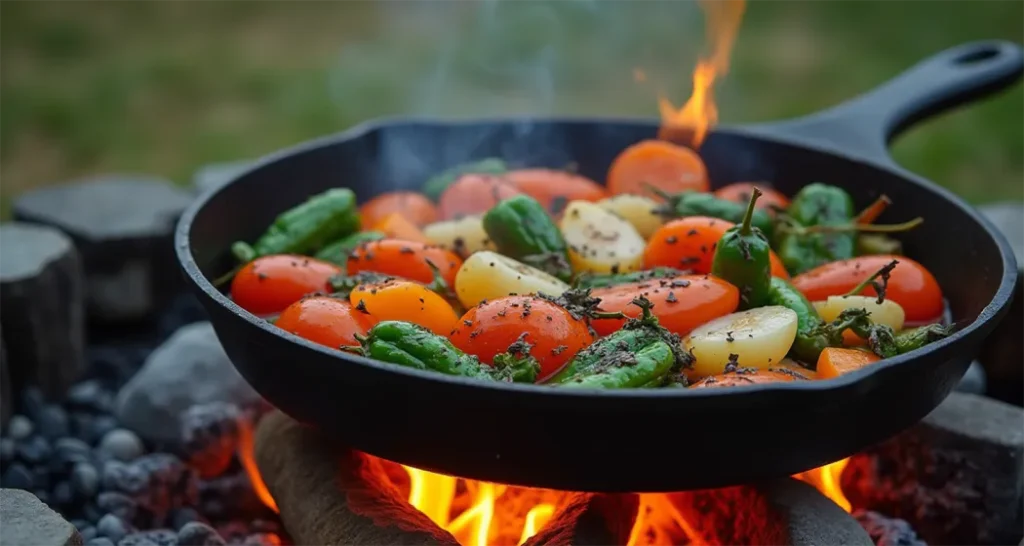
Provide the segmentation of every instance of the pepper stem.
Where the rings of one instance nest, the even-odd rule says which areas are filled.
[[[890,198],[887,195],[883,194],[870,205],[861,212],[855,219],[854,224],[872,224],[892,202]]]
[[[742,235],[748,235],[751,233],[753,216],[756,209],[756,201],[763,193],[758,188],[753,187],[749,202],[740,227],[739,232]]]
[[[878,303],[881,304],[884,300],[886,289],[890,274],[899,262],[898,260],[893,260],[881,268],[870,276],[865,279],[851,290],[841,297],[846,297],[855,295],[866,288],[869,284],[875,287],[878,298]],[[876,283],[874,280],[881,277],[881,283]]]

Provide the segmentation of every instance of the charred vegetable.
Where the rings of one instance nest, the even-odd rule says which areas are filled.
[[[659,340],[645,346],[635,352],[623,352],[604,359],[596,365],[587,373],[579,374],[562,381],[559,385],[566,388],[612,389],[635,388],[649,385],[657,386],[672,369],[676,361],[671,345]]]
[[[365,242],[373,241],[385,238],[385,234],[378,231],[364,231],[352,234],[326,246],[319,251],[315,257],[322,260],[344,267],[346,264],[348,256],[356,247]]]
[[[829,233],[801,233],[790,230],[781,232],[777,241],[779,255],[786,269],[792,274],[799,274],[831,261],[852,258],[854,255],[856,234],[852,231]],[[852,224],[853,214],[853,200],[846,191],[838,187],[817,183],[813,183],[803,188],[794,198],[786,213],[794,229],[816,226],[846,226]]]
[[[276,254],[311,254],[326,245],[359,230],[360,222],[354,193],[348,188],[336,188],[315,196],[278,216],[268,230],[251,245],[245,242],[237,242],[232,245],[232,253],[239,262],[249,262],[257,257]]]
[[[831,330],[822,328],[825,323],[811,302],[799,291],[788,282],[776,277],[772,277],[770,284],[768,301],[773,305],[783,306],[795,312],[797,319],[797,333],[789,353],[796,359],[810,364],[816,362],[822,350],[827,347],[841,345],[842,340],[831,334]]]
[[[483,217],[483,226],[488,236],[502,254],[546,272],[564,281],[568,281],[572,274],[567,257],[567,248],[565,240],[547,212],[538,201],[528,195],[518,195],[500,202],[489,210]]]
[[[756,211],[756,201],[761,195],[761,191],[754,187],[742,223],[727,230],[717,244],[712,264],[712,274],[731,283],[740,290],[740,309],[749,309],[767,304],[769,300],[770,283],[772,278],[770,259],[771,249],[768,240],[761,230],[751,224],[753,215]]]

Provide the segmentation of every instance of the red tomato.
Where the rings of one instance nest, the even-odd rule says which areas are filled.
[[[455,275],[463,263],[458,255],[439,247],[418,242],[395,239],[382,239],[361,244],[347,258],[347,268],[349,275],[362,271],[371,271],[428,284],[434,280],[434,273],[427,262],[434,264],[449,286],[454,286]]]
[[[433,222],[437,219],[437,210],[433,203],[423,195],[417,192],[409,191],[395,191],[381,194],[362,205],[359,210],[363,230],[369,230],[392,213],[398,213],[414,224],[420,227]]]
[[[274,323],[277,327],[319,344],[334,348],[345,346],[358,346],[355,334],[364,335],[377,323],[376,319],[364,312],[354,309],[347,301],[325,296],[303,298],[287,307]]]
[[[476,174],[465,174],[453,182],[442,194],[439,199],[439,211],[442,219],[452,219],[466,216],[483,214],[502,200],[522,193],[516,186],[502,176],[498,175]]]
[[[537,359],[542,367],[537,382],[542,381],[562,368],[576,353],[594,340],[585,320],[573,318],[563,307],[541,298],[530,296],[509,296],[487,301],[468,311],[459,321],[450,336],[452,343],[466,353],[475,355],[485,362],[491,362],[495,355],[508,351],[511,344],[522,341],[531,345],[530,355]]]
[[[670,221],[662,226],[650,237],[644,252],[643,265],[646,270],[660,265],[707,274],[711,272],[714,253],[718,242],[728,229],[736,225],[725,220],[702,216],[693,216]],[[789,276],[775,252],[771,250],[770,257],[772,275],[789,280]]]
[[[762,193],[755,205],[758,209],[780,210],[784,210],[788,208],[790,204],[790,200],[783,194],[771,188],[766,184],[746,182],[737,182],[718,189],[714,191],[714,195],[720,199],[728,200],[745,204],[749,202],[754,187],[757,187]]]
[[[825,264],[793,278],[793,285],[812,301],[826,300],[828,296],[845,294],[894,259],[899,262],[890,274],[885,297],[903,306],[907,323],[933,322],[942,316],[944,309],[943,294],[934,276],[921,264],[905,256],[883,255],[871,255]],[[878,295],[870,285],[859,294],[868,295]]]
[[[258,258],[247,264],[235,275],[231,287],[231,297],[239,306],[256,315],[261,316],[271,315],[279,312],[306,295],[320,291],[330,292],[328,281],[331,276],[345,272],[342,268],[330,263],[303,256],[293,255],[270,255]]]
[[[651,311],[668,331],[684,336],[694,328],[715,318],[734,312],[739,305],[739,290],[734,286],[718,278],[706,275],[684,275],[679,277],[630,283],[595,289],[591,292],[592,296],[601,299],[598,309],[603,312],[622,312],[631,317],[640,317],[641,309],[630,302],[636,297],[642,295],[655,304]],[[625,319],[596,319],[591,322],[593,327],[602,337],[620,329],[625,323]]]
[[[562,171],[547,169],[522,169],[509,172],[503,176],[519,190],[535,199],[551,213],[556,215],[562,212],[568,202],[574,200],[599,201],[608,195],[604,187],[583,176]]]

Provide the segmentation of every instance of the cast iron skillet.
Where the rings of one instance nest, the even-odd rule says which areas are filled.
[[[896,203],[882,220],[895,223],[923,215],[927,223],[904,237],[906,252],[936,274],[961,330],[946,340],[835,380],[753,386],[740,389],[677,390],[567,391],[542,386],[486,383],[407,369],[330,350],[281,331],[240,309],[209,282],[230,269],[229,246],[234,240],[253,240],[284,210],[329,187],[350,186],[362,201],[382,191],[417,187],[430,174],[468,159],[497,156],[519,165],[561,167],[574,160],[583,174],[602,181],[612,159],[626,146],[656,134],[657,122],[601,119],[511,119],[463,122],[407,120],[373,122],[269,156],[216,192],[201,197],[182,217],[176,233],[177,255],[231,360],[258,392],[284,412],[373,455],[428,470],[494,482],[573,490],[612,491],[664,491],[727,486],[807,470],[842,458],[894,434],[922,418],[949,394],[983,341],[1003,315],[1013,292],[1017,267],[1008,244],[992,225],[955,195],[897,166],[887,153],[887,140],[912,122],[1013,84],[1021,75],[1024,57],[1017,44],[994,41],[969,44],[941,52],[873,91],[825,112],[792,121],[714,130],[700,150],[715,186],[738,180],[769,180],[788,195],[814,180],[845,187],[863,207],[884,191]]]

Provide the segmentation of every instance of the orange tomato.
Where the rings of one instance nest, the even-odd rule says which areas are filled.
[[[450,336],[452,343],[466,353],[475,355],[485,362],[491,362],[495,355],[508,351],[510,346],[519,341],[531,344],[530,355],[537,359],[541,367],[538,382],[548,378],[559,370],[579,351],[595,340],[584,319],[577,319],[559,305],[538,297],[528,296],[509,296],[483,302],[468,311],[457,323]]]
[[[350,275],[362,271],[372,271],[428,284],[434,280],[434,273],[428,263],[435,265],[449,286],[454,286],[455,276],[463,261],[455,254],[439,247],[416,242],[397,239],[381,239],[361,244],[356,247],[347,259],[347,270]]]
[[[686,190],[709,191],[709,182],[704,162],[697,153],[690,149],[660,140],[646,140],[633,145],[622,151],[612,163],[607,176],[608,191],[613,194],[631,193],[643,195],[661,201],[659,197],[646,186],[652,186],[668,193],[676,193]]]
[[[279,254],[260,257],[247,264],[234,276],[231,286],[231,296],[234,302],[251,313],[260,316],[272,315],[281,311],[307,294],[331,291],[328,282],[331,276],[342,273],[343,269],[333,264],[304,256]]]
[[[442,219],[453,219],[471,215],[477,215],[486,212],[500,201],[522,193],[514,184],[502,176],[481,174],[465,174],[453,182],[441,195],[439,199],[439,211]]]
[[[356,309],[365,310],[377,320],[383,321],[390,320],[405,321],[420,325],[439,335],[448,336],[459,317],[454,310],[441,296],[422,285],[414,282],[397,279],[390,279],[382,282],[359,285],[350,294],[349,301]]]
[[[788,208],[790,204],[790,200],[783,194],[773,189],[764,183],[739,182],[727,185],[714,191],[714,195],[720,199],[728,200],[745,204],[749,202],[754,187],[756,187],[763,193],[754,206],[758,208],[773,210],[784,210]]]
[[[819,379],[829,379],[855,371],[880,360],[878,356],[873,353],[864,350],[829,347],[822,351],[817,362],[817,374]]]
[[[570,200],[598,201],[608,196],[604,187],[586,177],[568,172],[549,169],[521,169],[509,172],[503,176],[522,192],[532,197],[553,214],[560,214]]]
[[[797,380],[794,376],[781,372],[758,370],[741,373],[736,372],[705,377],[692,385],[688,388],[708,388],[731,387],[740,387],[753,385],[770,383],[791,382]]]
[[[398,239],[426,244],[430,243],[430,241],[417,226],[400,213],[391,213],[372,226],[372,230],[381,232],[388,238]]]
[[[944,308],[942,291],[933,275],[921,264],[905,256],[883,255],[870,255],[825,264],[793,278],[793,285],[812,301],[826,300],[828,296],[845,294],[894,259],[899,262],[890,274],[885,297],[897,303],[904,309],[906,321],[910,323],[920,323],[933,322],[941,318]],[[878,295],[871,285],[859,293],[865,295]]]
[[[358,346],[355,334],[363,335],[378,322],[375,318],[364,312],[355,309],[346,301],[326,296],[317,296],[302,299],[290,305],[283,311],[275,322],[275,326],[316,343],[334,348],[345,346]]]
[[[598,309],[603,312],[622,312],[630,317],[640,317],[641,309],[630,302],[637,296],[643,295],[654,304],[652,312],[667,330],[680,335],[686,335],[694,328],[715,318],[734,312],[739,305],[739,289],[720,278],[704,275],[684,275],[678,277],[630,283],[601,288],[592,290],[591,295],[601,300]],[[597,333],[603,336],[620,329],[625,323],[625,319],[595,319],[590,322]]]
[[[359,209],[363,229],[368,230],[392,213],[398,213],[414,224],[421,227],[437,220],[437,210],[433,203],[421,193],[412,191],[394,191],[381,194],[363,204]]]
[[[692,270],[696,273],[710,273],[714,255],[718,242],[727,230],[736,224],[716,218],[701,216],[692,216],[670,221],[657,230],[649,239],[644,252],[643,265],[645,269],[661,266]],[[786,279],[790,277],[775,252],[770,251],[771,275]]]

